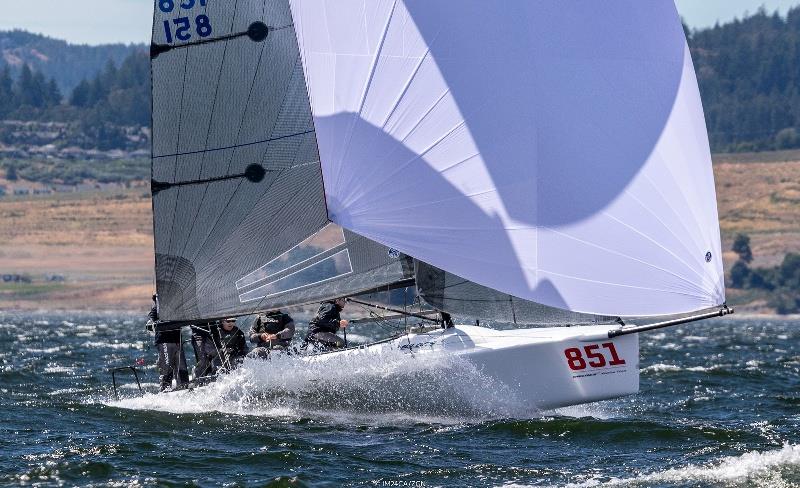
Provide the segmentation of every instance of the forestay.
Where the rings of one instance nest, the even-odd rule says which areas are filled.
[[[577,312],[637,316],[665,315],[703,309],[724,303],[723,271],[714,184],[706,130],[694,71],[677,10],[671,0],[596,2],[566,2],[554,0],[291,0],[320,150],[329,218],[343,227],[475,283],[520,298]]]
[[[153,98],[153,199],[157,286],[163,320],[196,320],[273,308],[357,292],[412,276],[411,260],[329,222],[326,211],[320,165],[311,113],[288,0],[156,0],[152,48]]]

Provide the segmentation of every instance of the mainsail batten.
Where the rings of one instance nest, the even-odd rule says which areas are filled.
[[[180,2],[157,2],[151,52],[153,76],[153,196],[157,286],[162,319],[177,322],[244,314],[369,290],[410,278],[413,271],[409,259],[352,232],[339,228],[337,243],[311,242],[304,251],[318,249],[301,262],[279,261],[292,258],[291,251],[332,225],[327,215],[318,150],[304,75],[287,0],[239,0],[228,2],[191,2],[192,8],[184,8]],[[269,269],[261,279],[253,274]]]
[[[493,291],[588,315],[660,316],[700,310],[724,303],[722,257],[710,154],[696,79],[678,14],[671,0],[642,3],[634,0],[598,4],[511,0],[498,5],[477,0],[387,0],[381,1],[291,0],[315,121],[330,219],[342,226]]]

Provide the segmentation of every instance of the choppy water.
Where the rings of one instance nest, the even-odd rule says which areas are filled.
[[[421,364],[390,357],[363,357],[357,361],[299,367],[296,362],[267,366],[252,361],[234,375],[210,387],[178,395],[148,395],[137,399],[131,377],[124,380],[124,400],[113,400],[107,366],[132,364],[140,356],[148,360],[144,379],[151,390],[155,387],[154,355],[138,319],[116,316],[20,316],[0,314],[0,485],[7,486],[515,486],[768,486],[772,488],[800,486],[800,322],[773,320],[715,321],[642,336],[642,394],[621,400],[551,412],[533,413],[510,401],[502,386],[491,384],[467,364],[450,361]],[[359,332],[368,337],[372,329],[365,325]]]

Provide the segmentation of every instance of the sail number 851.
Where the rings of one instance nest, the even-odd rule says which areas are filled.
[[[173,30],[169,20],[163,22],[165,31],[165,35],[167,43],[172,44],[175,39],[182,41],[188,41],[192,36],[191,30],[192,24],[189,17],[182,17],[171,20],[175,27],[173,38]],[[210,20],[207,15],[198,15],[195,20],[195,28],[197,35],[203,38],[210,36],[212,31]]]
[[[609,342],[600,345],[596,344],[584,346],[582,349],[578,348],[569,348],[564,351],[570,369],[574,371],[581,371],[588,367],[597,368],[602,368],[608,366],[616,366],[625,365],[626,361],[620,358],[616,350],[614,343]]]

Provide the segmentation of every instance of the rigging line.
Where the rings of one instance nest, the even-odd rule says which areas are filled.
[[[206,153],[222,151],[233,149],[237,149],[245,147],[267,143],[289,138],[309,134],[315,132],[312,130],[309,130],[300,132],[257,141],[246,143],[222,147],[181,153],[153,156],[153,159],[181,156],[200,154],[206,154]]]

